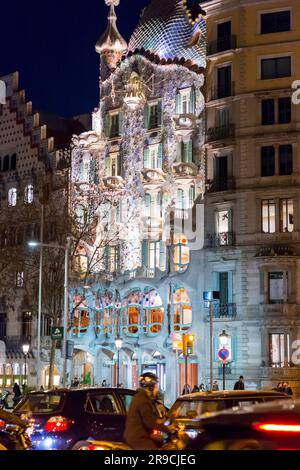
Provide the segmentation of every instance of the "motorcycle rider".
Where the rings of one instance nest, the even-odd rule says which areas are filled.
[[[133,398],[127,416],[124,437],[125,443],[135,450],[157,450],[158,447],[151,437],[151,432],[154,430],[159,430],[167,433],[171,431],[171,426],[164,425],[164,420],[160,418],[155,405],[155,399],[158,393],[158,377],[154,374],[149,372],[142,374],[139,378],[139,382],[140,388]]]

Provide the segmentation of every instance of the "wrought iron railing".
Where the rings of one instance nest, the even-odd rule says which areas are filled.
[[[235,86],[234,82],[230,82],[225,85],[219,85],[211,89],[211,100],[216,100],[232,96],[234,96],[235,92]]]
[[[220,303],[218,302],[213,304],[213,314],[214,318],[235,318],[237,314],[237,310],[236,305],[235,303]]]
[[[233,246],[235,243],[235,234],[232,232],[224,232],[222,233],[218,233],[208,234],[207,239],[208,237],[208,247],[211,248],[216,248],[229,246]]]
[[[217,178],[212,180],[208,180],[207,183],[207,192],[209,193],[225,191],[230,190],[234,190],[235,188],[235,179],[231,177],[227,177],[225,178]]]
[[[237,45],[237,39],[236,35],[230,35],[221,39],[218,39],[214,41],[211,41],[208,45],[207,51],[208,55],[210,55],[214,54],[233,49],[236,49]]]
[[[215,127],[207,129],[207,135],[206,133],[207,142],[209,142],[223,139],[233,137],[235,134],[235,125],[233,124],[229,124],[223,126]]]

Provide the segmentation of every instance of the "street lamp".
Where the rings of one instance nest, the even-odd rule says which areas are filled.
[[[220,347],[219,356],[222,362],[222,366],[223,384],[223,390],[225,390],[225,369],[227,362],[227,357],[225,357],[229,354],[228,349],[229,340],[230,336],[227,334],[225,330],[223,330],[221,334],[219,336]]]
[[[69,253],[71,241],[71,237],[67,237],[67,244],[64,246],[56,244],[48,244],[40,243],[36,241],[32,241],[28,242],[28,246],[35,248],[40,246],[40,249],[45,248],[60,249],[64,250],[65,254],[64,285],[64,309],[63,324],[64,332],[63,337],[62,360],[63,358],[62,381],[62,385],[66,387],[67,361],[67,339],[68,317],[68,271]],[[42,294],[41,281],[39,284],[39,300],[38,323],[38,364],[40,364],[40,346],[41,324],[41,316]],[[40,281],[42,278],[42,266],[40,262]]]
[[[27,343],[24,343],[22,346],[23,353],[25,358],[25,384],[27,387],[27,357],[30,347],[31,346]]]
[[[120,384],[119,380],[120,370],[120,349],[122,348],[123,342],[122,338],[118,337],[115,340],[115,344],[117,351],[117,386],[118,388]]]

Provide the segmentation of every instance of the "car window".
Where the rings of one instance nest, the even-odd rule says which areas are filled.
[[[18,411],[26,412],[30,411],[34,413],[47,413],[60,410],[62,406],[66,393],[42,393],[40,394],[27,395],[24,401],[23,400],[15,410]]]
[[[123,401],[126,411],[127,413],[128,411],[130,406],[133,398],[134,396],[134,394],[130,394],[122,393],[120,396],[120,397]]]
[[[199,400],[195,401],[189,400],[183,401],[185,400],[177,400],[170,411],[170,418],[177,419],[195,419],[200,417],[200,416],[224,409],[224,402],[215,400]]]
[[[112,394],[98,393],[96,394],[88,394],[87,399],[85,405],[85,410],[88,412],[100,414],[120,414],[120,411]]]
[[[244,408],[249,406],[253,406],[254,405],[262,402],[262,399],[252,399],[252,400],[248,398],[247,400],[234,400],[233,403],[232,407]]]

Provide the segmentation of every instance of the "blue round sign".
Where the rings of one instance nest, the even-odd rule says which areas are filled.
[[[228,359],[230,355],[230,351],[228,349],[224,348],[223,348],[218,351],[218,356],[221,361],[222,362],[226,362]]]

